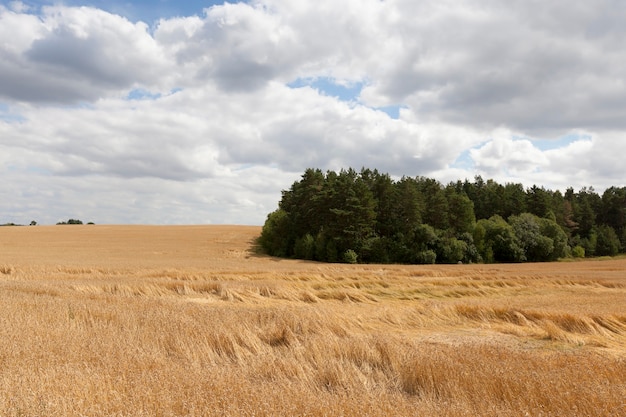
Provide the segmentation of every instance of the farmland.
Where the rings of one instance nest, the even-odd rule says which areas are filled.
[[[64,226],[8,227],[0,228],[0,416],[130,415],[137,416],[217,415],[224,416],[326,415],[551,416],[626,416],[626,259],[545,263],[406,266],[329,264],[272,258],[256,253],[255,242],[261,228],[242,226]]]

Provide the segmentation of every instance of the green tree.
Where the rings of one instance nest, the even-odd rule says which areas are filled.
[[[466,242],[452,237],[441,236],[437,241],[436,250],[436,260],[440,263],[444,263],[453,264],[464,261],[467,258],[468,246]]]
[[[552,193],[535,185],[533,185],[527,192],[526,207],[527,211],[539,217],[545,217],[552,213],[553,213],[552,198]]]
[[[596,218],[600,210],[602,204],[601,199],[592,187],[585,187],[579,191],[576,197],[574,207],[574,220],[578,225],[577,235],[581,238],[585,238],[590,239],[596,225]]]
[[[561,214],[562,222],[562,226],[567,235],[568,239],[570,239],[578,232],[579,225],[574,219],[574,205],[573,198],[569,198],[566,196],[562,204],[561,208],[562,216]]]
[[[417,182],[413,179],[404,176],[402,179],[395,183],[394,187],[393,200],[390,206],[392,211],[390,219],[391,228],[386,236],[393,236],[399,233],[409,230],[422,223],[422,213],[424,210],[424,202],[417,188]]]
[[[84,223],[80,220],[76,219],[69,219],[69,220],[65,222],[65,221],[58,222],[57,225],[81,225]]]
[[[624,232],[626,229],[626,188],[609,187],[602,195],[602,207],[600,215],[600,221],[604,224],[611,227],[618,236],[622,238],[625,237]],[[626,246],[626,241],[621,240],[620,246]]]
[[[450,232],[454,235],[459,235],[465,233],[472,233],[475,226],[475,216],[472,201],[464,194],[457,193],[454,189],[449,188],[446,190],[448,205],[448,224]]]
[[[416,180],[416,185],[419,193],[423,201],[423,206],[422,221],[430,225],[436,229],[447,229],[449,226],[449,212],[448,201],[441,185],[437,180],[421,177]]]
[[[362,248],[361,247],[360,256],[363,263],[380,263],[401,262],[391,257],[391,251],[390,246],[392,241],[389,237],[373,236],[365,241]]]
[[[517,215],[527,211],[526,208],[526,193],[522,184],[518,183],[506,183],[502,190],[502,212],[497,214],[506,219],[513,215]]]
[[[572,256],[575,258],[584,258],[585,256],[585,249],[581,246],[574,246],[576,247],[572,248]]]
[[[387,174],[363,168],[359,174],[352,169],[322,173],[320,169],[307,169],[300,180],[284,191],[278,209],[268,216],[259,241],[266,252],[274,255],[333,262],[346,260],[344,255],[352,250],[360,262],[395,262],[404,263],[441,262],[509,262],[554,260],[571,254],[571,247],[577,247],[576,255],[612,254],[626,247],[626,188],[610,187],[601,197],[590,187],[575,193],[571,187],[563,194],[536,185],[525,191],[521,183],[501,185],[491,179],[483,180],[479,175],[472,181],[458,181],[443,187],[437,180],[421,177],[405,177],[396,182]],[[77,224],[81,222],[71,219],[68,223]]]
[[[568,257],[571,253],[571,249],[568,242],[568,236],[561,226],[551,219],[543,218],[539,220],[542,235],[550,239],[551,239],[553,249],[551,253],[547,254],[546,260],[550,261],[554,261],[560,258]]]
[[[327,240],[323,230],[322,230],[316,235],[315,240],[314,259],[320,261],[327,261],[326,244]]]
[[[270,255],[280,257],[287,257],[290,253],[289,241],[286,237],[291,233],[289,229],[290,225],[288,214],[285,210],[277,209],[277,210],[269,214],[264,225],[258,242],[263,249]]]
[[[580,245],[584,248],[586,256],[591,257],[596,255],[596,251],[598,236],[597,232],[596,232],[595,228],[589,233],[588,237],[580,238]]]
[[[414,227],[412,235],[412,241],[406,246],[409,252],[405,263],[434,263],[436,258],[436,250],[439,238],[435,229],[430,224],[421,224]],[[432,259],[431,252],[435,255],[435,259]]]
[[[357,253],[353,250],[349,249],[344,252],[343,257],[343,261],[346,263],[352,264],[356,264],[358,261],[358,257]]]
[[[334,240],[338,250],[342,253],[351,248],[358,253],[366,240],[373,236],[376,216],[376,204],[371,191],[365,182],[360,179],[355,171],[351,170],[341,171],[339,175],[334,182],[334,189],[327,219],[324,227],[326,235]]]
[[[473,234],[471,233],[463,233],[457,238],[461,241],[465,242],[465,247],[466,247],[464,256],[462,260],[463,263],[470,263],[483,262],[478,249],[475,244]]]
[[[595,251],[595,256],[614,256],[618,254],[620,250],[620,242],[618,237],[615,231],[611,226],[605,225],[600,225],[597,230],[597,239]]]
[[[473,184],[466,186],[466,193],[473,203],[476,219],[487,219],[495,215],[499,215],[502,216],[504,212],[504,202],[503,198],[504,190],[502,186],[491,179],[489,179],[485,182],[481,176],[476,176]]]
[[[324,175],[320,169],[307,169],[302,176],[300,181],[294,182],[290,189],[282,192],[282,198],[279,204],[279,208],[288,213],[289,223],[289,235],[284,237],[292,242],[308,233],[315,235],[322,226],[320,215],[320,208],[315,203],[315,198],[321,191],[324,185],[325,179]]]
[[[296,239],[294,246],[294,256],[299,259],[313,260],[315,256],[315,240],[310,233],[306,233],[303,237]]]
[[[398,201],[398,197],[395,185],[389,175],[382,175],[375,171],[365,170],[362,174],[364,180],[371,192],[376,203],[376,219],[374,232],[378,236],[392,236],[394,232],[398,229],[398,220],[399,214],[396,205]]]
[[[524,250],[520,245],[513,229],[502,217],[495,215],[487,219],[482,219],[477,222],[474,238],[476,245],[480,252],[481,257],[487,262],[521,262],[525,260],[525,255]]]
[[[552,239],[543,235],[541,229],[540,218],[530,213],[523,213],[519,215],[509,218],[509,222],[512,227],[519,244],[524,251],[526,260],[531,261],[545,261],[551,258],[554,248],[554,243]]]

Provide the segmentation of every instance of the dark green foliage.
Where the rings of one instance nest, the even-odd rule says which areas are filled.
[[[572,256],[575,258],[584,258],[585,256],[585,249],[581,246],[578,245],[573,248],[572,249]]]
[[[291,233],[289,222],[289,217],[286,211],[279,209],[267,215],[267,219],[262,229],[261,235],[258,242],[263,249],[268,253],[274,256],[285,257],[290,253],[290,246],[289,237]]]
[[[574,219],[574,212],[572,199],[567,197],[567,193],[565,199],[561,202],[560,216],[557,216],[557,221],[561,225],[563,229],[566,233],[567,237],[571,239],[578,231],[579,225]]]
[[[84,223],[80,220],[76,219],[70,219],[66,222],[62,221],[63,222],[58,222],[57,225],[81,225]]]
[[[299,259],[312,260],[314,259],[315,249],[315,239],[308,233],[304,236],[296,239],[294,247],[294,256]]]
[[[598,227],[597,234],[597,238],[595,252],[595,256],[614,256],[618,254],[620,249],[620,241],[615,231],[611,226],[606,225],[602,225]]]
[[[414,227],[414,247],[419,251],[433,248],[437,244],[438,238],[436,231],[434,227],[428,224],[419,224]]]
[[[435,252],[431,250],[423,250],[425,251],[421,251],[416,254],[416,262],[414,263],[421,264],[433,264],[436,262],[437,256]]]
[[[490,179],[486,182],[479,176],[477,176],[474,183],[471,183],[466,180],[463,187],[465,193],[474,204],[474,210],[476,215],[476,219],[488,219],[494,215],[505,216],[514,213],[508,213],[508,208],[503,198],[506,188]]]
[[[472,232],[475,226],[475,220],[474,205],[467,195],[458,193],[449,188],[447,189],[448,225],[450,230],[456,235]]]
[[[418,190],[424,202],[424,211],[422,217],[423,222],[437,229],[447,229],[449,226],[449,207],[448,200],[440,183],[434,180],[421,177],[416,180]]]
[[[602,194],[602,210],[600,216],[602,223],[612,228],[613,230],[620,239],[620,246],[625,246],[626,242],[624,239],[626,236],[626,210],[626,188],[621,188],[611,187]]]
[[[468,232],[469,233],[464,233],[459,236],[459,240],[465,242],[465,251],[464,256],[462,260],[463,263],[473,263],[482,262],[482,258],[475,244],[474,239],[472,234]]]
[[[326,221],[324,227],[327,232],[332,231],[331,236],[337,248],[341,253],[352,248],[360,250],[366,240],[374,234],[374,222],[376,218],[375,208],[376,204],[371,191],[364,182],[358,178],[358,174],[352,170],[340,172],[334,181],[332,189],[332,195],[327,203]]]
[[[325,247],[324,260],[331,263],[338,262],[339,257],[338,256],[338,252],[337,245],[335,239],[328,239],[327,238]]]
[[[436,260],[440,263],[445,263],[452,264],[462,262],[466,258],[466,254],[468,250],[466,242],[457,239],[453,237],[443,237],[437,240]]]
[[[591,230],[588,237],[580,238],[580,245],[584,248],[586,256],[595,256],[596,254],[597,238],[597,234],[595,230]]]
[[[356,264],[358,259],[358,255],[357,254],[354,250],[350,249],[349,249],[343,253],[343,261],[346,263],[352,264]]]
[[[545,190],[543,187],[540,188],[534,185],[527,192],[526,207],[526,211],[535,215],[539,217],[546,217],[549,213],[554,211],[552,203],[552,196],[550,192]]]
[[[568,256],[572,253],[568,244],[568,236],[561,226],[554,220],[546,218],[539,219],[541,234],[552,241],[552,252],[548,254],[545,260],[552,261]]]
[[[524,189],[522,184],[516,183],[508,183],[503,187],[501,196],[502,204],[502,211],[501,216],[506,219],[513,215],[518,215],[527,211],[526,202],[526,192]]]
[[[282,193],[282,199],[278,207],[288,214],[289,212],[290,232],[294,236],[301,236],[308,232],[313,231],[315,235],[321,228],[323,219],[317,218],[316,213],[318,207],[313,203],[313,199],[322,189],[324,181],[324,174],[319,170],[308,169],[302,176],[301,181],[294,183],[291,189]]]
[[[592,188],[584,188],[574,197],[573,202],[574,220],[578,225],[577,234],[582,238],[590,238],[596,223],[596,219],[601,207],[602,203],[601,199]]]
[[[390,259],[388,249],[388,243],[386,238],[377,236],[373,236],[365,241],[361,249],[361,261],[367,263],[390,263]]]
[[[318,169],[307,169],[300,180],[283,192],[278,210],[268,216],[258,243],[270,255],[328,262],[407,263],[448,263],[550,261],[569,256],[614,255],[626,247],[626,188],[611,187],[601,197],[591,188],[584,188],[577,194],[570,188],[563,194],[535,186],[525,190],[521,184],[508,183],[503,186],[490,179],[485,181],[478,175],[473,181],[458,181],[445,186],[433,179],[404,177],[395,181],[387,174],[381,174],[376,170],[362,169],[360,173],[351,169],[324,173]]]
[[[405,246],[406,250],[406,254],[403,260],[404,263],[409,263],[424,264],[435,263],[437,255],[436,249],[437,249],[439,238],[434,228],[428,224],[420,224],[415,226],[412,236],[412,240],[407,242]]]
[[[474,237],[481,256],[485,262],[521,262],[526,260],[525,252],[518,239],[512,226],[507,223],[500,215],[495,215],[488,219],[482,219],[477,222],[476,231]]]
[[[512,226],[521,246],[525,252],[525,257],[527,261],[552,261],[565,256],[569,255],[569,247],[567,241],[567,235],[554,219],[542,218],[530,213],[523,213],[517,216],[511,216],[508,222]]]
[[[511,216],[508,223],[511,225],[520,245],[524,249],[526,261],[545,261],[549,259],[554,249],[554,243],[551,239],[543,235],[541,231],[540,218],[533,214],[529,213],[523,213],[518,216]]]
[[[323,231],[319,231],[315,239],[314,259],[318,261],[326,261],[326,238]]]

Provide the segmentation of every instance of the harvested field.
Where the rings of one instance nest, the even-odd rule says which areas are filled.
[[[277,259],[255,254],[254,242],[261,228],[240,226],[69,226],[5,227],[0,229],[0,416],[112,415],[117,416],[265,416],[288,415],[315,416],[345,415],[376,416],[626,416],[626,259],[534,264],[421,266],[327,264]]]

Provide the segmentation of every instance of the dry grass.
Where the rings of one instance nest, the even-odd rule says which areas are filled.
[[[322,264],[274,259],[253,254],[253,242],[259,227],[41,226],[0,229],[0,416],[63,416],[67,415],[160,416],[192,415],[249,416],[301,415],[306,416],[354,415],[369,416],[626,416],[626,260],[510,265],[395,266]]]

